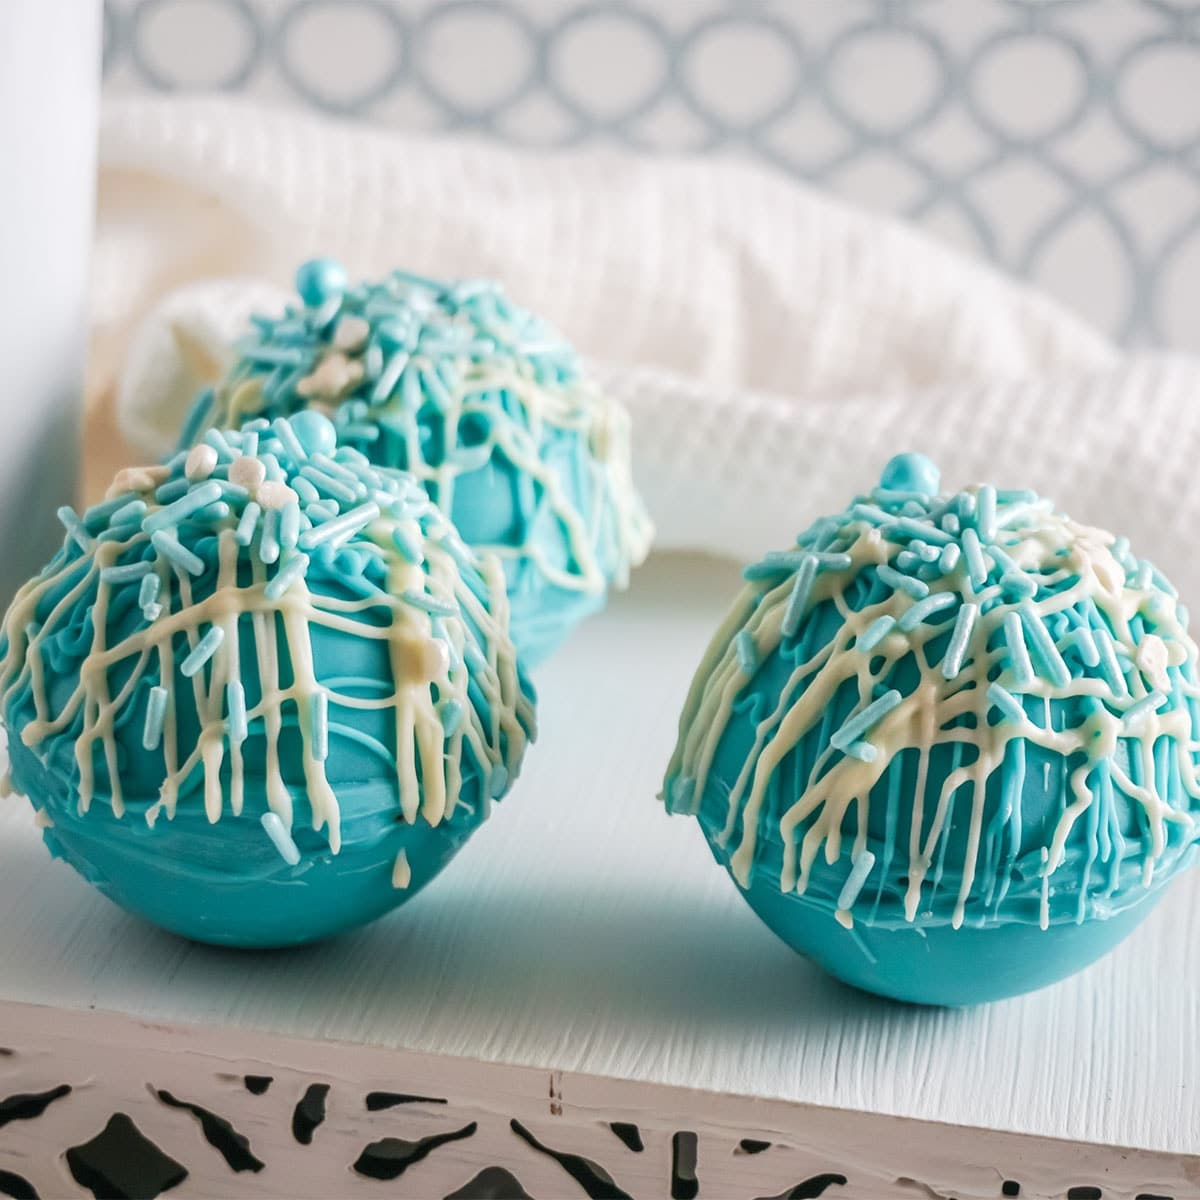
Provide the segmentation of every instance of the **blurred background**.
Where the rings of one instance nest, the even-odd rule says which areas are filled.
[[[528,148],[612,144],[645,152],[724,152],[746,156],[859,204],[900,216],[1052,293],[1124,345],[1200,349],[1200,4],[1183,0],[844,0],[823,3],[757,0],[109,0],[104,10],[104,95],[224,92],[411,131],[464,131]]]

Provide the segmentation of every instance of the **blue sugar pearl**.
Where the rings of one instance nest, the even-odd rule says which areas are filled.
[[[303,410],[290,418],[290,426],[297,439],[309,455],[320,454],[331,455],[337,447],[337,435],[334,423],[321,413],[313,410]]]
[[[889,490],[915,492],[931,496],[937,495],[940,482],[940,473],[936,465],[924,455],[910,452],[897,455],[890,460],[884,468],[880,480],[880,487]]]
[[[296,272],[295,283],[297,291],[306,305],[311,308],[319,307],[329,300],[343,294],[348,282],[346,270],[336,259],[318,258],[303,263]]]

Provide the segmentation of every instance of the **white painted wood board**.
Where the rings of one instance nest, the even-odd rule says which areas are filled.
[[[899,1006],[845,989],[791,952],[761,926],[711,859],[694,822],[665,816],[655,799],[691,671],[738,581],[731,565],[697,558],[661,557],[638,574],[633,587],[538,674],[542,731],[519,785],[440,880],[412,903],[366,930],[305,950],[261,956],[190,945],[123,914],[44,852],[24,802],[0,805],[0,1000],[111,1011],[145,1020],[188,1023],[398,1049],[1153,1150],[1200,1155],[1200,968],[1195,959],[1200,880],[1185,878],[1118,952],[1073,979],[1034,995],[962,1012]]]

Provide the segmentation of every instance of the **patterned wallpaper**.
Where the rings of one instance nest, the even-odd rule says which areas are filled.
[[[105,36],[105,85],[110,92],[226,90],[410,129],[470,131],[528,146],[555,147],[608,141],[643,151],[738,151],[862,204],[901,215],[1047,288],[1125,342],[1200,348],[1200,0],[129,0],[107,0]]]

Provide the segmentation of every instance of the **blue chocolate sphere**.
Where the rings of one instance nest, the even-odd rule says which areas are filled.
[[[1174,875],[1194,860],[1200,827],[1200,705],[1197,700],[1197,650],[1172,587],[1121,538],[1073,522],[1031,492],[980,487],[938,496],[936,468],[920,455],[902,455],[887,466],[880,487],[808,529],[794,545],[746,569],[747,585],[702,662],[687,702],[663,795],[671,809],[696,815],[716,857],[763,920],[788,943],[841,979],[866,990],[917,1003],[964,1005],[1024,992],[1061,979],[1108,951],[1144,918]]]
[[[0,643],[0,715],[9,735],[12,785],[34,803],[48,846],[114,902],[174,932],[203,942],[250,947],[305,943],[371,920],[413,897],[446,865],[515,779],[534,726],[534,706],[502,618],[506,592],[499,562],[478,558],[410,476],[373,467],[355,449],[337,445],[332,424],[317,413],[291,421],[251,422],[239,432],[214,432],[164,466],[121,472],[105,500],[80,516],[63,509],[67,538],[57,556],[13,601]]]
[[[341,265],[325,259],[302,264],[295,279],[301,302],[279,319],[255,318],[255,332],[238,345],[235,363],[215,389],[200,394],[184,428],[184,446],[213,426],[234,428],[250,416],[278,417],[313,409],[331,414],[342,444],[356,448],[376,464],[410,471],[453,520],[468,545],[498,554],[507,574],[513,638],[527,665],[545,658],[581,619],[603,606],[610,585],[622,586],[649,549],[650,526],[632,484],[627,415],[583,375],[575,352],[538,318],[512,304],[495,284],[475,280],[448,284],[397,271],[378,282],[349,287]]]

